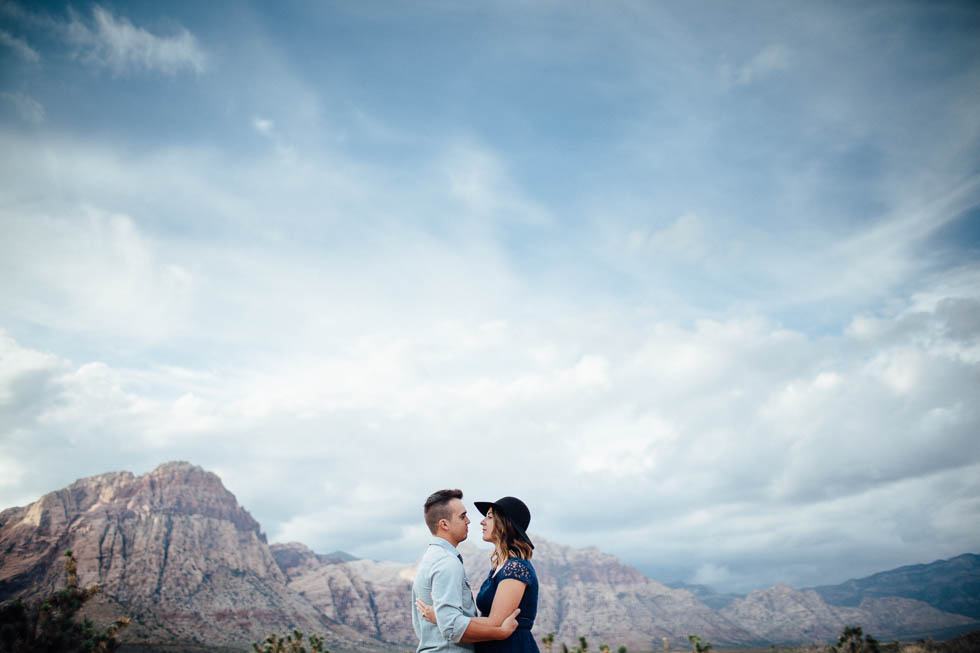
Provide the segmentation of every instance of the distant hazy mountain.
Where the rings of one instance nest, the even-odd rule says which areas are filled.
[[[920,600],[944,611],[980,619],[980,555],[966,554],[947,560],[941,560],[926,564],[906,566],[858,579],[852,579],[838,585],[812,587],[827,603],[844,606],[856,606],[867,598],[896,596]]]
[[[848,625],[861,625],[864,631],[880,639],[891,639],[950,636],[979,628],[980,623],[969,617],[944,612],[923,602],[899,597],[866,598],[857,607],[835,606],[827,603],[813,590],[796,590],[784,583],[771,588],[752,592],[744,598],[736,600],[720,611],[722,615],[750,630],[766,641],[777,644],[790,644],[804,642],[822,642],[832,640]]]
[[[101,583],[103,588],[89,611],[94,620],[105,622],[126,614],[134,620],[122,640],[143,646],[175,646],[183,650],[245,647],[273,631],[283,633],[294,628],[325,635],[331,651],[403,651],[415,643],[411,627],[410,587],[415,565],[357,559],[342,552],[321,555],[298,543],[268,545],[260,527],[214,474],[187,463],[168,463],[141,477],[123,471],[82,479],[29,505],[0,511],[0,601],[18,597],[36,599],[64,585],[63,554],[69,548],[75,551],[81,585]],[[540,580],[540,601],[535,630],[536,639],[553,630],[557,642],[574,643],[580,634],[597,643],[626,644],[630,650],[662,650],[664,637],[675,646],[686,643],[687,633],[699,633],[718,647],[833,640],[844,625],[857,624],[881,639],[907,635],[948,635],[980,626],[974,618],[941,610],[941,606],[975,606],[977,555],[896,570],[834,587],[799,591],[784,585],[738,597],[721,595],[699,586],[672,588],[645,577],[634,568],[595,548],[575,549],[537,537],[533,562]],[[489,569],[488,553],[465,543],[461,547],[472,586],[478,588]]]

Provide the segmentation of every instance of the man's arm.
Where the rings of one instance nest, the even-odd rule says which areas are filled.
[[[515,609],[507,616],[499,626],[493,625],[489,623],[490,619],[486,618],[472,618],[460,641],[470,643],[485,641],[506,639],[512,634],[517,627],[517,616],[521,610]]]
[[[462,588],[464,571],[458,561],[446,556],[433,562],[431,581],[433,606],[437,627],[447,640],[459,643],[462,639],[472,619],[463,612]]]
[[[499,625],[489,623],[489,619],[467,616],[463,611],[463,596],[462,598],[464,572],[462,566],[448,556],[435,562],[432,567],[432,589],[433,611],[437,627],[446,639],[455,642],[473,642],[506,639],[517,627],[516,617],[520,610],[515,610]]]

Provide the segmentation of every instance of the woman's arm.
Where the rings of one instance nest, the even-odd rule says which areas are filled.
[[[527,585],[519,580],[507,578],[501,581],[498,585],[491,608],[490,617],[474,617],[470,619],[470,624],[464,633],[460,641],[470,643],[495,639],[505,639],[511,635],[516,626],[516,618],[519,611],[518,607],[525,591]],[[423,618],[435,623],[435,617],[433,608],[417,598],[416,605]]]
[[[519,605],[527,586],[525,583],[515,579],[507,578],[499,582],[491,608],[490,616],[486,618],[490,625],[500,625],[507,616]]]
[[[505,579],[499,582],[491,608],[490,617],[478,617],[471,619],[470,626],[465,632],[460,641],[472,643],[489,639],[507,639],[517,627],[516,617],[519,612],[518,606],[526,588],[526,583],[513,579]],[[496,629],[485,634],[479,628],[488,627]]]
[[[492,622],[492,618],[475,617],[471,619],[469,624],[460,641],[467,643],[474,643],[484,641],[508,639],[517,627],[517,616],[521,610],[515,608],[498,623]]]

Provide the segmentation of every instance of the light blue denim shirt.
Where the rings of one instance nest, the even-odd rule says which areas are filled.
[[[433,537],[421,561],[414,581],[412,593],[412,619],[414,631],[419,640],[417,652],[446,652],[459,653],[472,651],[474,645],[460,642],[472,618],[477,614],[472,592],[457,550],[445,539]],[[434,607],[437,624],[433,624],[420,616],[414,604],[417,598]]]

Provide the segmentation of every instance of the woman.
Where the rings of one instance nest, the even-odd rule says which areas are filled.
[[[485,517],[481,522],[483,540],[495,545],[490,557],[491,569],[477,595],[476,604],[482,616],[475,619],[497,626],[516,608],[520,608],[517,628],[506,640],[479,642],[474,645],[476,653],[535,653],[539,651],[531,631],[536,614],[538,594],[538,581],[530,561],[534,547],[526,533],[530,518],[529,510],[521,500],[514,497],[504,497],[495,502],[475,502],[476,507]],[[435,623],[435,616],[431,606],[420,604],[418,609],[426,619]]]

